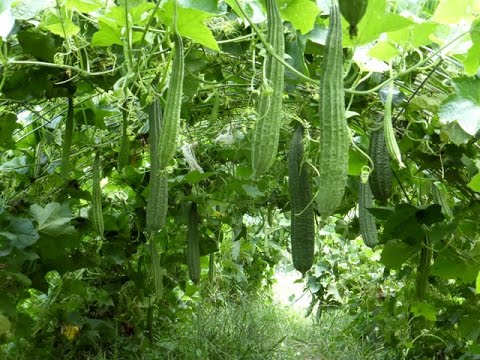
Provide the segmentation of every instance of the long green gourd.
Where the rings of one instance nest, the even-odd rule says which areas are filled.
[[[252,165],[254,177],[257,178],[267,172],[273,164],[275,160],[277,152],[282,121],[282,110],[284,83],[284,66],[269,53],[266,56],[264,64],[264,77],[257,106],[257,118],[253,132],[252,145]],[[284,54],[284,32],[282,21],[276,0],[266,0],[267,8],[268,34],[267,41],[271,46],[273,51],[283,58]]]
[[[158,142],[158,152],[160,169],[165,169],[168,165],[174,154],[176,149],[177,139],[177,134],[179,126],[183,92],[184,66],[184,57],[183,42],[181,36],[174,30],[174,50],[172,70],[170,77],[168,90],[163,117],[161,124],[161,129]]]
[[[60,176],[65,179],[68,174],[70,169],[70,157],[72,141],[73,136],[74,118],[74,109],[73,96],[68,96],[68,106],[65,127],[65,131],[62,143],[61,167]]]
[[[364,183],[360,180],[359,193],[359,198],[358,202],[359,206],[359,218],[360,232],[362,236],[364,242],[367,246],[371,248],[375,247],[378,243],[378,236],[375,217],[366,209],[373,207],[373,196],[370,187],[369,183]]]
[[[149,107],[148,115],[149,125],[150,153],[150,170],[149,193],[147,200],[146,211],[146,231],[149,242],[155,293],[157,299],[161,299],[163,295],[163,270],[160,264],[161,258],[156,245],[156,234],[165,226],[168,207],[168,181],[166,170],[160,169],[159,145],[162,117],[160,102],[159,98],[155,97],[154,101]]]
[[[393,127],[392,120],[392,112],[393,92],[394,86],[393,81],[391,81],[388,90],[384,111],[384,132],[386,144],[390,156],[398,162],[400,168],[405,168],[405,164],[403,162],[401,157],[401,153],[396,140]]]
[[[369,156],[371,157],[374,167],[369,177],[369,181],[371,190],[375,199],[385,202],[388,200],[392,192],[392,173],[389,153],[386,146],[384,132],[382,123],[380,128],[376,129],[371,132],[370,141]]]
[[[150,170],[149,195],[147,199],[146,214],[146,230],[150,233],[156,233],[165,225],[168,206],[168,188],[167,175],[166,171],[161,169],[160,156],[160,145],[159,141],[161,132],[162,115],[161,110],[160,101],[157,96],[149,107],[149,127],[150,149]]]
[[[313,199],[310,186],[310,182],[307,165],[304,161],[304,150],[302,142],[303,136],[303,127],[300,125],[294,133],[290,148],[289,157],[289,182],[291,213],[291,247],[293,266],[304,275],[313,265],[314,251],[314,241],[315,237],[314,226]]]
[[[96,149],[92,170],[92,203],[91,207],[92,213],[92,221],[95,229],[99,236],[103,238],[104,234],[104,225],[102,205],[101,182],[100,150]]]
[[[320,97],[319,116],[320,120],[319,129],[320,136],[319,141],[319,149],[316,161],[318,175],[316,179],[317,191],[316,202],[319,213],[323,216],[331,215],[337,208],[342,200],[344,194],[348,173],[349,132],[345,114],[343,79],[342,25],[338,6],[334,0],[331,7],[329,25],[322,70],[320,78]]]
[[[199,223],[200,221],[196,203],[192,202],[189,213],[188,223],[187,240],[187,264],[188,268],[189,276],[192,282],[197,283],[200,281],[201,271],[200,255],[199,238]]]

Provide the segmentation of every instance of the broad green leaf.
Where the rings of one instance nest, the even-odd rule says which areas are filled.
[[[248,185],[242,185],[243,190],[244,190],[247,195],[253,198],[264,196],[264,193],[259,190],[256,186]]]
[[[178,3],[181,7],[194,9],[201,10],[201,11],[216,14],[218,10],[218,5],[217,7],[218,0],[178,0]]]
[[[0,112],[0,147],[5,148],[11,148],[9,149],[15,148],[15,143],[12,136],[13,132],[17,129],[21,128],[20,124],[17,123],[17,118],[15,114],[8,112]]]
[[[358,176],[361,174],[362,168],[366,165],[370,165],[367,160],[366,157],[359,152],[352,149],[352,148],[349,150],[348,167],[348,175],[353,176]]]
[[[399,270],[406,261],[421,249],[421,244],[413,245],[413,246],[399,240],[393,240],[387,242],[384,246],[382,252],[380,261],[387,267],[395,270]]]
[[[279,0],[278,3],[280,10],[281,15],[283,19],[290,22],[295,29],[301,32],[301,34],[306,34],[314,28],[315,21],[317,16],[319,12],[319,9],[314,1],[308,0]]]
[[[431,274],[446,279],[458,279],[466,283],[471,283],[475,281],[479,270],[479,267],[477,262],[479,259],[472,258],[470,259],[465,256],[459,256],[452,251],[439,253],[431,269]]]
[[[35,17],[42,11],[56,6],[56,0],[12,0],[12,12],[14,17],[19,20],[29,20]]]
[[[442,24],[457,25],[463,20],[470,20],[474,18],[474,13],[479,10],[480,5],[478,0],[463,0],[460,4],[458,0],[441,0],[438,5],[434,14],[431,20]]]
[[[66,38],[70,37],[79,33],[80,29],[77,25],[73,23],[71,19],[63,17],[61,18],[55,13],[52,11],[44,12],[44,16],[41,23],[41,27],[46,29],[53,33],[62,37],[62,38]]]
[[[468,75],[475,75],[480,67],[480,18],[473,22],[470,31],[470,36],[472,41],[472,45],[468,51],[467,55],[463,62],[465,69],[465,73]]]
[[[451,80],[455,89],[455,94],[449,96],[444,102],[439,111],[439,116],[442,123],[447,124],[453,122],[457,122],[464,131],[471,136],[475,136],[480,129],[480,79],[467,77],[462,77]]]
[[[469,187],[473,190],[477,192],[480,192],[480,172],[473,177],[467,185]]]
[[[442,128],[442,133],[446,135],[448,140],[449,140],[455,144],[455,145],[459,146],[463,144],[467,144],[471,137],[468,133],[465,132],[457,122],[451,122]]]
[[[46,33],[42,32],[32,29],[26,29],[19,32],[17,36],[19,43],[22,49],[25,54],[29,54],[43,61],[52,62],[57,51],[57,48],[55,44],[55,41],[51,33]]]
[[[427,303],[421,302],[417,302],[411,306],[411,312],[416,316],[421,316],[425,318],[426,320],[431,321],[436,321],[436,310],[433,305]]]
[[[114,44],[119,45],[123,44],[122,40],[120,36],[120,31],[115,27],[113,27],[106,23],[100,20],[99,23],[99,28],[100,30],[94,33],[91,42],[93,46],[110,46]]]
[[[289,56],[286,57],[286,62],[288,63],[301,73],[309,77],[309,71],[306,65],[305,60],[304,53],[307,37],[308,36],[302,36],[300,32],[296,31],[293,36],[287,37],[285,45],[285,54]],[[288,69],[285,69],[285,78],[287,82],[287,86],[291,86],[303,81],[300,77]]]
[[[37,204],[31,205],[30,210],[31,213],[38,225],[37,229],[40,233],[52,236],[60,236],[74,232],[74,227],[69,224],[73,217],[66,203],[62,205],[58,203],[49,203],[44,208]]]
[[[212,16],[212,14],[199,10],[190,8],[178,7],[177,10],[177,29],[180,35],[187,37],[201,44],[214,50],[219,51],[218,45],[211,31],[206,24],[206,20]],[[167,26],[171,26],[173,22],[173,2],[168,0],[159,11],[162,22]]]
[[[431,22],[425,22],[423,23],[416,23],[409,26],[393,32],[388,33],[388,39],[392,41],[396,44],[405,48],[414,47],[412,48],[417,48],[421,46],[427,45],[431,43],[430,35],[435,32],[435,31],[438,26],[439,25]]]
[[[369,43],[378,38],[382,33],[386,33],[396,31],[414,24],[412,20],[403,17],[394,13],[386,13],[386,0],[369,0],[366,12],[358,26],[358,37],[354,40],[357,46]],[[353,40],[349,37],[345,35],[344,40],[344,46],[353,46]]]
[[[376,43],[370,50],[369,53],[370,56],[387,62],[391,60],[396,56],[399,55],[399,51],[392,43],[384,41]]]
[[[67,9],[71,9],[81,13],[88,13],[96,10],[102,8],[103,4],[101,0],[66,0],[65,6]]]
[[[197,170],[194,170],[185,175],[183,179],[186,182],[190,184],[196,184],[203,180],[207,179],[208,178],[214,174],[213,172],[208,172],[202,173]]]

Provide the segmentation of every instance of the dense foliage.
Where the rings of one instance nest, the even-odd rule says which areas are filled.
[[[265,0],[148,1],[144,0],[19,0],[0,3],[0,319],[1,354],[11,359],[85,358],[101,350],[115,359],[114,349],[122,349],[124,357],[159,346],[158,338],[176,323],[189,324],[193,315],[200,319],[199,303],[210,308],[238,302],[243,294],[268,295],[277,263],[291,267],[290,242],[289,148],[296,128],[303,125],[305,160],[315,197],[324,179],[315,165],[322,139],[319,103],[336,108],[344,101],[350,141],[348,148],[348,178],[341,203],[329,217],[315,205],[315,262],[302,280],[313,297],[310,312],[320,324],[325,313],[340,307],[350,314],[352,330],[388,358],[480,359],[480,171],[480,4],[474,0],[369,0],[363,17],[352,27],[342,18],[344,89],[325,87],[336,99],[321,102],[319,78],[324,76],[330,1],[276,0],[284,30],[284,62],[268,42]],[[370,140],[382,123],[385,135],[384,161],[371,178],[391,165],[391,193],[361,209],[369,218],[368,232],[376,224],[378,244],[363,245],[358,209],[360,181],[364,186],[372,169]],[[269,138],[269,148],[279,143],[273,164],[264,175],[253,177],[251,153],[258,106],[274,91],[283,111],[278,139]],[[160,231],[147,231],[149,202],[158,212],[168,199],[167,217],[159,222]],[[284,71],[284,85],[265,77],[264,60]],[[171,147],[175,154],[159,165],[151,155],[159,145]],[[175,133],[175,141],[153,141],[151,124],[160,126],[158,137]],[[172,120],[179,110],[181,120],[162,133],[162,127]],[[186,253],[188,241],[198,247],[199,256]],[[341,64],[333,68],[335,75],[342,72]]]

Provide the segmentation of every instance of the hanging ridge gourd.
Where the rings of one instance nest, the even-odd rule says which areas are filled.
[[[104,225],[102,205],[101,186],[101,177],[100,156],[100,152],[97,148],[95,155],[92,170],[92,203],[91,207],[92,211],[92,221],[95,229],[98,235],[103,238],[104,232]]]
[[[277,60],[268,52],[265,58],[263,72],[264,76],[256,109],[257,117],[253,132],[252,145],[252,165],[254,177],[257,178],[267,172],[273,164],[275,160],[277,152],[282,121],[282,108],[284,84],[284,65]],[[267,42],[271,45],[271,50],[277,54],[282,58],[284,57],[284,34],[282,21],[276,0],[267,0],[267,13],[268,29]]]
[[[313,265],[314,251],[314,241],[315,237],[314,226],[313,199],[311,191],[307,165],[304,161],[304,150],[302,142],[303,136],[303,127],[300,125],[294,133],[290,148],[289,157],[289,181],[291,212],[291,245],[292,259],[294,267],[304,275]]]
[[[351,38],[357,36],[358,31],[357,26],[363,17],[366,11],[368,3],[368,0],[339,0],[340,11],[344,18],[348,21],[349,25],[349,33]]]
[[[391,158],[395,159],[398,163],[400,168],[405,168],[405,164],[403,162],[401,157],[401,153],[397,142],[395,136],[392,120],[392,110],[393,94],[394,86],[393,81],[391,81],[388,90],[387,99],[386,97],[384,112],[384,131],[386,146]]]
[[[188,222],[187,241],[187,264],[188,268],[189,276],[192,282],[197,283],[199,282],[201,273],[200,252],[199,241],[199,223],[200,221],[196,203],[193,201],[190,207]]]
[[[65,131],[64,136],[62,140],[62,145],[61,166],[60,175],[63,179],[67,176],[70,169],[70,157],[72,141],[73,136],[74,118],[74,109],[73,96],[68,96],[68,106],[66,119],[65,126]]]
[[[159,98],[155,97],[154,101],[149,107],[148,117],[149,121],[150,158],[150,179],[149,184],[150,188],[147,200],[146,213],[146,229],[150,234],[154,234],[160,230],[165,224],[168,207],[168,182],[166,171],[161,169],[159,151],[159,141],[161,129],[162,117],[160,102]]]
[[[369,182],[364,183],[361,179],[359,189],[359,198],[358,202],[359,208],[359,218],[360,232],[363,240],[366,245],[371,248],[375,247],[378,243],[378,236],[375,217],[366,209],[373,207],[373,196],[370,187]]]
[[[331,215],[336,210],[343,198],[348,175],[349,132],[345,114],[343,79],[343,64],[341,19],[337,4],[333,1],[330,13],[330,19],[320,80],[319,130],[320,136],[318,153],[316,157],[316,166],[318,170],[318,176],[316,180],[317,189],[316,202],[319,213],[323,216]]]
[[[370,188],[375,199],[385,202],[388,200],[392,192],[392,173],[389,153],[386,146],[383,126],[380,122],[380,127],[377,129],[371,132],[370,140],[369,155],[372,160],[374,167],[369,177]]]
[[[175,29],[173,34],[174,40],[174,50],[172,70],[170,76],[167,97],[163,116],[163,120],[160,125],[160,133],[158,141],[158,152],[160,169],[165,169],[175,153],[177,141],[177,134],[179,126],[183,92],[184,68],[184,57],[183,42],[181,37]]]

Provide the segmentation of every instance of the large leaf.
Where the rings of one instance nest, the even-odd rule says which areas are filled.
[[[431,269],[431,274],[447,279],[458,279],[466,283],[471,283],[475,281],[479,271],[480,271],[479,260],[480,262],[480,256],[472,256],[471,252],[463,254],[452,251],[446,251],[438,254]],[[480,245],[476,247],[480,250]]]
[[[7,148],[14,148],[15,146],[12,135],[15,130],[21,127],[17,122],[17,118],[15,114],[8,112],[2,112],[0,115],[0,147]]]
[[[421,249],[421,244],[411,245],[404,242],[397,240],[393,240],[386,243],[382,251],[381,258],[381,262],[388,268],[396,270],[400,269],[401,267],[407,260]]]
[[[310,0],[280,0],[279,3],[280,12],[283,19],[290,22],[294,28],[298,30],[302,34],[306,34],[314,28],[315,21],[318,14],[319,10],[315,2]]]
[[[442,123],[447,124],[456,121],[463,131],[471,136],[475,136],[480,129],[480,79],[471,77],[462,77],[451,80],[455,89],[455,94],[453,94],[446,99],[440,109],[439,116]]]
[[[177,28],[180,35],[187,37],[205,46],[214,50],[219,51],[218,45],[211,31],[206,24],[207,19],[213,16],[212,14],[198,9],[179,6],[177,9]],[[167,26],[171,26],[173,22],[173,16],[174,10],[173,1],[169,0],[159,9],[161,21]]]
[[[9,255],[13,248],[20,249],[20,250],[32,245],[38,240],[39,236],[33,225],[31,220],[23,218],[12,217],[8,216],[8,225],[0,230],[0,256],[4,256]]]
[[[31,205],[30,210],[32,215],[37,223],[37,228],[40,233],[50,236],[57,237],[66,235],[70,235],[75,231],[73,226],[69,224],[73,217],[66,202],[62,205],[58,203],[49,203],[44,208],[37,204]]]

